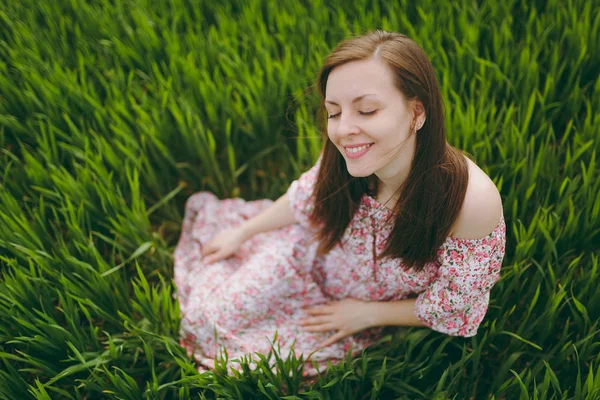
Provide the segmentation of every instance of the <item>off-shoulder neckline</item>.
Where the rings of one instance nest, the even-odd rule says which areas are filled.
[[[445,242],[452,241],[471,243],[478,243],[489,239],[497,235],[499,231],[503,229],[505,225],[504,212],[502,210],[499,222],[490,234],[480,238],[463,238],[452,236],[448,236]],[[367,201],[367,203],[371,203],[369,205],[380,210],[382,210],[388,214],[395,214],[395,212],[376,200],[375,198],[365,193],[364,197]]]

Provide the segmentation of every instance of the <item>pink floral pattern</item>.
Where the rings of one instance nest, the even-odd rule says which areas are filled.
[[[316,245],[308,221],[313,208],[312,192],[318,169],[318,163],[290,185],[287,193],[291,208],[298,224],[257,235],[245,242],[236,256],[208,266],[202,265],[201,246],[222,230],[238,226],[270,205],[270,200],[246,201],[239,199],[220,200],[207,191],[195,194],[187,200],[181,236],[175,250],[175,279],[182,316],[181,329],[181,343],[198,362],[200,370],[214,367],[214,360],[226,348],[230,367],[240,368],[234,359],[257,353],[268,354],[275,333],[283,358],[292,350],[297,356],[304,355],[306,376],[316,375],[317,371],[312,365],[313,360],[322,373],[328,364],[344,358],[350,348],[355,356],[382,336],[383,327],[372,328],[348,337],[315,353],[316,346],[335,332],[317,333],[303,331],[296,322],[306,315],[301,308],[350,297],[367,301],[388,301],[404,299],[417,294],[414,313],[427,327],[451,335],[468,337],[475,335],[488,307],[490,290],[498,279],[505,250],[505,224],[503,216],[491,235],[478,239],[464,239],[449,237],[438,250],[438,261],[427,264],[421,272],[410,271],[402,264],[402,260],[385,258],[374,261],[373,250],[380,255],[391,230],[391,211],[366,194],[343,237],[342,242],[323,257],[316,257]]]

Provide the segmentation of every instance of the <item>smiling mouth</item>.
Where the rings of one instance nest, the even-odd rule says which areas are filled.
[[[366,154],[367,154],[374,143],[369,143],[371,144],[359,145],[360,146],[346,147],[344,145],[344,157],[348,160],[356,160],[361,158]]]
[[[348,148],[350,147],[344,147],[344,148],[348,153],[352,154],[356,154],[361,152],[365,150],[373,145],[373,143],[365,145],[361,145],[363,146]]]

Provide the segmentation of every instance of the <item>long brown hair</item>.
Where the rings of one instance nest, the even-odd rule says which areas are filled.
[[[462,153],[447,143],[443,100],[437,79],[431,63],[419,45],[405,35],[375,30],[365,35],[348,39],[339,44],[325,60],[317,80],[317,87],[322,97],[321,116],[325,115],[324,104],[327,80],[332,70],[345,63],[377,57],[390,67],[396,78],[395,85],[409,100],[418,99],[423,104],[426,117],[425,123],[416,135],[416,147],[409,175],[400,188],[400,197],[394,208],[395,214],[394,226],[388,238],[384,252],[377,257],[402,258],[403,264],[418,271],[423,269],[426,263],[435,261],[438,249],[446,239],[463,203],[468,181],[468,164]],[[374,175],[362,178],[353,177],[348,173],[343,156],[328,138],[325,130],[325,143],[320,167],[314,191],[315,207],[312,216],[312,223],[318,230],[317,237],[320,243],[318,253],[322,255],[330,250],[339,242],[359,206],[363,195],[372,193],[376,188],[377,179]]]

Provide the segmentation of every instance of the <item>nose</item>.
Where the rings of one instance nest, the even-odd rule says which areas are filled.
[[[340,119],[337,127],[336,132],[339,136],[346,136],[359,133],[360,131],[359,127],[355,118],[349,113],[343,113],[340,115]]]

